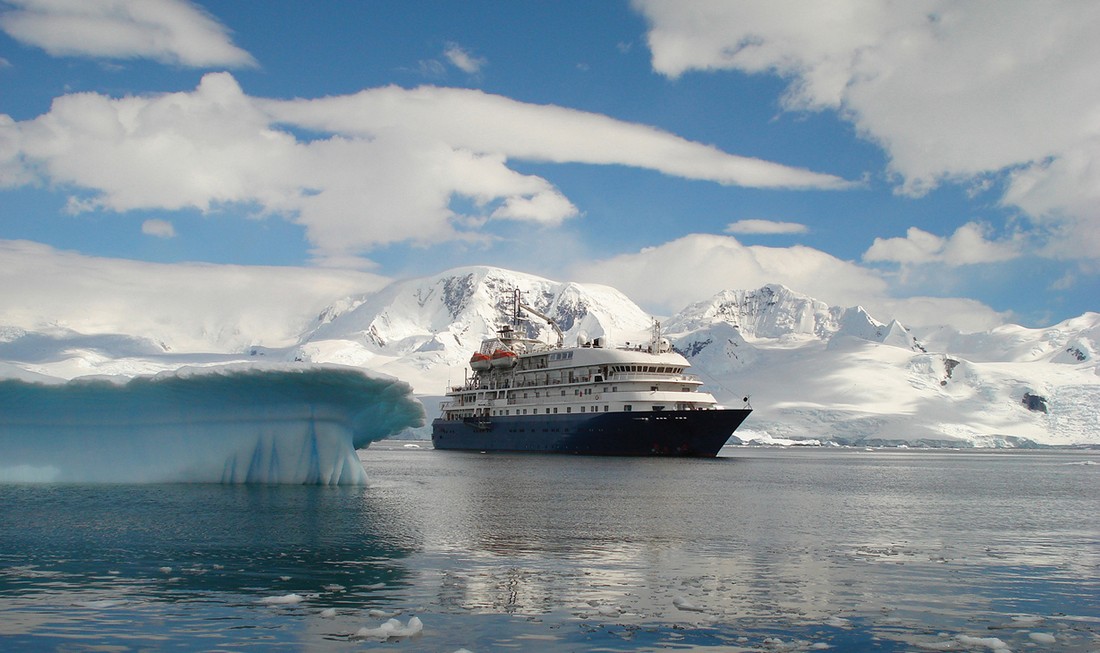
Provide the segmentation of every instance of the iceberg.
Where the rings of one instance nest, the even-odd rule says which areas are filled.
[[[259,364],[244,363],[207,367],[188,367],[147,377],[81,377],[68,381],[46,377],[0,378],[0,483],[159,483],[163,482],[305,484],[363,484],[366,475],[355,451],[373,441],[425,424],[424,408],[405,381],[347,366],[292,363]]]

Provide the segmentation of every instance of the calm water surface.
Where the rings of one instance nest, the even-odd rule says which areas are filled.
[[[833,651],[1100,651],[1100,452],[938,452],[728,448],[715,460],[626,459],[440,452],[383,442],[360,454],[371,480],[366,488],[163,486],[0,486],[0,650],[126,651],[199,650],[622,651],[646,650]],[[394,616],[405,626],[413,615],[424,624],[420,635],[383,641],[368,632]]]

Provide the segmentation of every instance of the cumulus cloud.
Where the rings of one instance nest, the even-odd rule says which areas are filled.
[[[1100,59],[1100,4],[1069,0],[1038,3],[980,3],[943,0],[885,3],[844,0],[809,4],[795,1],[753,2],[634,0],[649,22],[648,38],[654,70],[673,78],[694,70],[726,70],[778,74],[790,80],[783,104],[793,110],[835,110],[865,137],[880,144],[890,157],[890,170],[900,178],[900,192],[919,195],[944,182],[964,181],[992,173],[1007,175],[1003,203],[1023,209],[1057,236],[1047,251],[1053,255],[1095,257],[1100,239],[1100,145],[1100,80],[1095,73],[1095,62]]]
[[[905,238],[876,238],[871,246],[863,255],[863,260],[870,262],[889,262],[903,264],[916,264],[937,263],[956,266],[1007,261],[1020,256],[1018,244],[1013,241],[991,241],[986,238],[988,226],[972,222],[959,227],[950,238],[943,238],[914,227],[909,228]]]
[[[809,231],[807,226],[799,223],[783,222],[758,219],[746,219],[731,223],[726,228],[726,233],[736,234],[753,235],[802,234]]]
[[[1004,323],[1005,317],[980,302],[966,299],[924,297],[896,298],[890,296],[890,287],[879,272],[839,259],[819,250],[803,246],[780,248],[744,245],[732,237],[692,234],[656,247],[580,265],[572,273],[573,278],[606,284],[618,288],[648,310],[669,316],[692,302],[706,299],[723,290],[757,288],[769,283],[779,283],[799,292],[839,307],[862,305],[880,319],[898,319],[908,326],[950,325],[964,331],[982,330]]]
[[[220,343],[224,350],[238,352],[251,345],[288,346],[330,303],[349,296],[378,290],[389,280],[369,273],[312,268],[224,265],[188,263],[162,264],[88,256],[26,241],[0,240],[0,324],[31,330],[47,330],[57,326],[88,334],[133,334],[167,344],[174,351],[201,351],[212,342]]]
[[[150,219],[143,222],[141,229],[144,234],[162,238],[174,238],[176,234],[173,224],[165,220],[157,219]]]
[[[194,67],[231,66],[254,66],[255,62],[250,54],[233,44],[225,27],[198,7],[184,0],[7,0],[15,8],[0,14],[0,28],[13,38],[26,44],[42,48],[53,56],[80,56],[111,59],[149,58],[166,63]]]
[[[554,106],[532,105],[478,91],[429,87],[408,90],[392,86],[324,99],[283,101],[248,97],[229,73],[205,74],[195,91],[119,98],[84,92],[56,98],[48,113],[22,123],[0,115],[0,184],[17,185],[37,177],[75,191],[69,207],[72,211],[197,208],[206,212],[231,203],[250,205],[258,216],[279,215],[303,225],[317,261],[345,261],[378,245],[399,242],[431,243],[479,237],[478,229],[486,220],[516,220],[553,226],[578,214],[578,209],[548,180],[509,168],[512,159],[636,166],[682,177],[749,186],[809,188],[846,188],[847,182],[832,176],[731,154],[650,127]],[[452,207],[454,198],[467,199],[478,215],[459,215]],[[313,138],[298,136],[306,129]]]

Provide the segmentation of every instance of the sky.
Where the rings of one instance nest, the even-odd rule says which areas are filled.
[[[879,319],[980,331],[1008,322],[1038,327],[1100,309],[1100,148],[1100,2],[778,1],[348,2],[129,0],[0,0],[0,277],[4,310],[46,311],[87,296],[149,297],[186,283],[256,289],[297,275],[335,293],[469,265],[499,266],[558,279],[612,285],[655,314],[667,315],[719,291],[779,283],[833,305],[863,305]],[[277,291],[255,301],[279,302]]]

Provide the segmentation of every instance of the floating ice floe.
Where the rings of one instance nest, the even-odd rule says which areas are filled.
[[[972,647],[985,647],[998,653],[1009,653],[1010,649],[1004,641],[995,637],[977,637],[965,635],[957,635],[955,638],[961,645]]]
[[[304,597],[296,593],[286,594],[286,595],[266,597],[260,600],[259,602],[266,605],[293,605],[303,601]]]
[[[673,605],[677,608],[684,611],[700,612],[704,612],[705,609],[693,603],[687,599],[681,596],[678,596],[673,599]]]
[[[822,650],[830,648],[829,644],[821,643],[814,643],[804,640],[793,640],[788,642],[776,637],[765,638],[763,644],[768,650],[775,651],[791,651]]]
[[[353,639],[366,639],[382,641],[405,638],[419,635],[423,630],[423,625],[419,617],[412,616],[404,626],[398,619],[390,619],[376,628],[362,628],[353,635]]]

